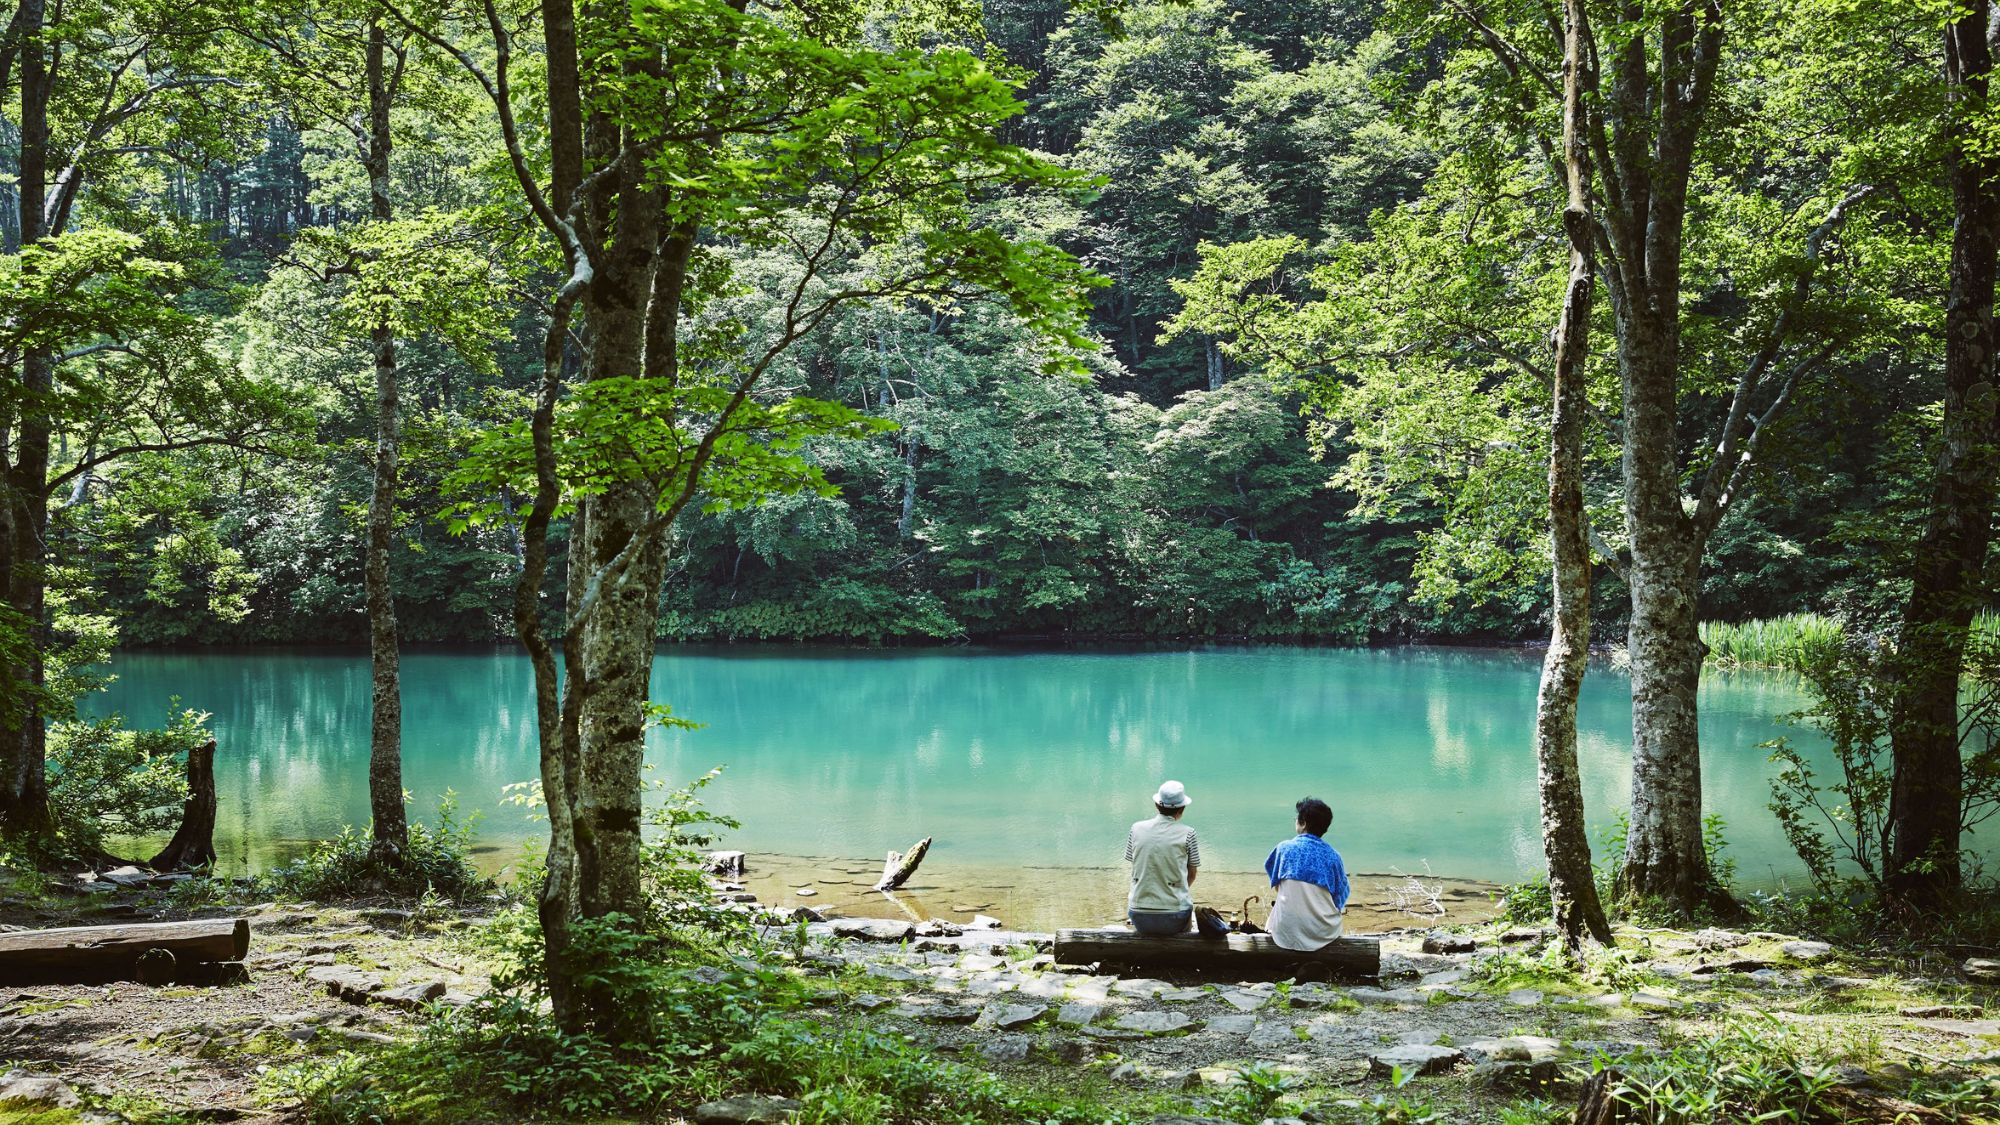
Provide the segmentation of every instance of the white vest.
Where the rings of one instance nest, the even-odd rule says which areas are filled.
[[[1144,913],[1171,913],[1191,909],[1192,903],[1187,878],[1193,829],[1174,818],[1156,816],[1132,825],[1129,840],[1131,888],[1127,908]]]

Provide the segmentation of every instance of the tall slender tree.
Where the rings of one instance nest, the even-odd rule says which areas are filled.
[[[1888,889],[1921,909],[1940,908],[1961,884],[1962,775],[1959,685],[1969,626],[1986,593],[1982,578],[1995,513],[1996,477],[2000,477],[2000,389],[1996,389],[1995,258],[2000,252],[2000,153],[1993,148],[1991,95],[1995,52],[1990,0],[1966,0],[1944,30],[1948,168],[1954,212],[1944,330],[1944,403],[1928,514],[1912,560],[1912,586],[1898,637],[1899,681],[1890,725],[1894,774],[1890,810],[1892,845],[1886,864]]]
[[[1587,668],[1590,629],[1591,551],[1584,490],[1589,334],[1596,285],[1587,140],[1583,126],[1584,90],[1590,83],[1587,14],[1583,0],[1565,0],[1562,155],[1568,198],[1562,218],[1569,244],[1569,271],[1554,340],[1553,384],[1548,483],[1549,528],[1553,561],[1553,623],[1538,693],[1535,736],[1543,840],[1555,926],[1573,950],[1587,938],[1608,945],[1612,934],[1597,892],[1586,830],[1577,749],[1577,705]]]

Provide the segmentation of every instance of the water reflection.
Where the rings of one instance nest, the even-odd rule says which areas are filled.
[[[926,833],[938,837],[932,864],[1117,866],[1126,824],[1147,812],[1146,797],[1164,775],[1183,779],[1197,800],[1192,815],[1211,866],[1250,871],[1290,828],[1292,800],[1311,791],[1335,806],[1334,840],[1357,866],[1508,880],[1538,864],[1531,726],[1539,662],[1532,653],[1416,648],[1372,651],[1268,648],[1168,652],[866,651],[762,648],[669,650],[656,662],[652,694],[705,729],[656,735],[651,758],[660,777],[682,780],[725,763],[712,803],[746,823],[735,845],[767,853],[877,857]],[[365,817],[369,671],[358,652],[121,653],[109,704],[147,721],[173,696],[215,714],[223,855],[255,866]],[[424,813],[447,787],[485,815],[481,836],[506,848],[541,831],[500,801],[501,787],[535,775],[530,669],[515,651],[414,651],[405,657],[405,783]],[[1702,690],[1707,793],[1724,818],[1744,875],[1768,878],[1796,872],[1767,809],[1765,741],[1783,731],[1776,717],[1801,705],[1796,689],[1780,677],[1711,675]],[[1593,668],[1578,715],[1585,796],[1599,823],[1628,800],[1629,694],[1622,676]]]

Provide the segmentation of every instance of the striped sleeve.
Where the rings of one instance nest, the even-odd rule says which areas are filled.
[[[1133,862],[1135,858],[1135,843],[1133,834],[1129,829],[1125,853],[1125,861],[1128,863]]]
[[[1188,858],[1189,867],[1198,869],[1201,865],[1198,836],[1193,829],[1189,829],[1187,840]]]

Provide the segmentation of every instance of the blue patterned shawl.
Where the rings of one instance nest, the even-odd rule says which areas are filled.
[[[1265,869],[1274,888],[1281,880],[1295,880],[1320,886],[1330,893],[1337,909],[1344,910],[1350,895],[1349,883],[1341,856],[1320,837],[1304,832],[1278,845],[1266,860]]]

